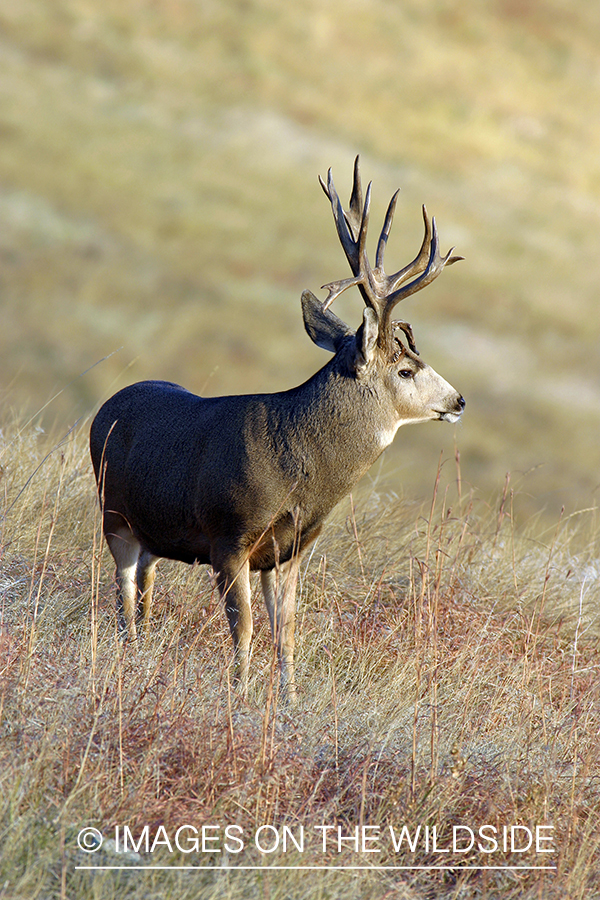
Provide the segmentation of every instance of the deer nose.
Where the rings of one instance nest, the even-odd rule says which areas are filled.
[[[460,395],[457,400],[456,402],[456,406],[461,410],[461,413],[463,411],[466,405],[466,401],[462,395]]]

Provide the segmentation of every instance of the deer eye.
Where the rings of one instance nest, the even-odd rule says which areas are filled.
[[[410,369],[403,369],[398,372],[399,377],[403,378],[404,379],[409,379],[413,378],[415,373]]]

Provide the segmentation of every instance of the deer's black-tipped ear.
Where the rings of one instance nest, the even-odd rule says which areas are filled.
[[[313,293],[306,289],[302,294],[301,300],[304,324],[306,331],[313,342],[318,346],[333,353],[337,352],[344,338],[355,332],[329,309],[323,309],[323,305]]]

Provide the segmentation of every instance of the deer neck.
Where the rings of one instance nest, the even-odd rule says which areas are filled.
[[[382,401],[371,381],[357,379],[339,354],[303,385],[278,396],[286,398],[282,409],[294,436],[294,442],[306,464],[325,475],[331,485],[344,482],[344,490],[340,487],[334,492],[343,496],[364,474],[393,439],[399,423],[391,406]]]

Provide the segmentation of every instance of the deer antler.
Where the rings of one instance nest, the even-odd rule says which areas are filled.
[[[359,287],[366,306],[374,310],[379,322],[379,346],[389,348],[393,346],[393,325],[390,315],[397,303],[426,286],[437,277],[446,265],[450,265],[464,257],[452,255],[454,247],[443,258],[440,254],[435,218],[430,220],[425,207],[422,208],[425,228],[424,238],[419,252],[413,261],[391,276],[386,275],[383,265],[385,249],[392,224],[399,190],[395,192],[389,204],[378,242],[374,269],[370,264],[365,250],[370,208],[371,186],[369,182],[363,204],[358,155],[354,164],[353,186],[348,210],[344,211],[335,187],[330,169],[328,173],[327,184],[319,178],[322,187],[331,204],[338,235],[354,277],[340,280],[323,285],[329,292],[323,305],[325,309],[346,289],[355,285]],[[412,350],[414,346],[409,326],[407,333],[406,323],[396,323],[407,335]]]

